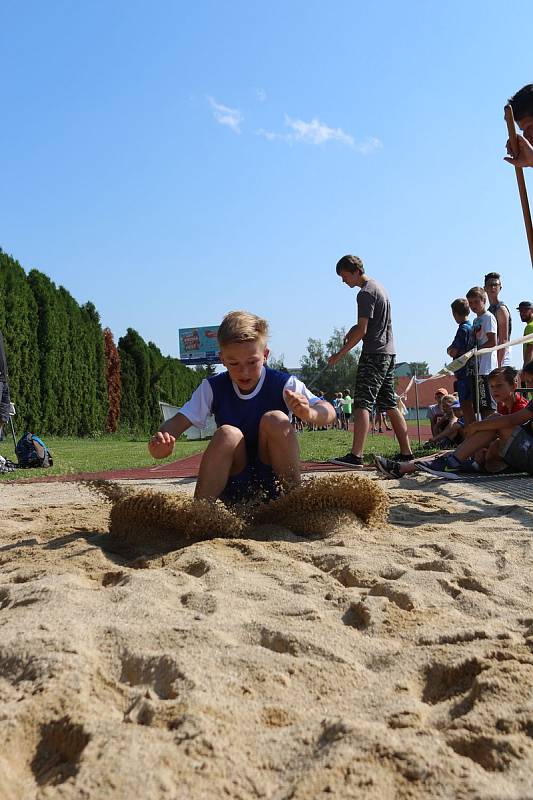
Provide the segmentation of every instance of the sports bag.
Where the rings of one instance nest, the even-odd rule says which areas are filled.
[[[26,431],[16,444],[15,450],[20,468],[30,468],[49,467],[53,465],[52,454],[44,442],[37,436]]]

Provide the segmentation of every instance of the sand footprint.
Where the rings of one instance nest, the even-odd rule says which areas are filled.
[[[70,717],[66,716],[60,719],[42,724],[40,730],[40,739],[30,766],[38,786],[57,786],[64,783],[77,774],[83,752],[90,740],[90,736],[81,725],[73,722]]]

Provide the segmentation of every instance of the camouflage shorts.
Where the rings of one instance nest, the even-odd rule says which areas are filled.
[[[397,406],[394,387],[395,355],[362,353],[358,364],[353,404],[354,409],[361,408],[372,412],[375,404],[378,411],[386,411]]]

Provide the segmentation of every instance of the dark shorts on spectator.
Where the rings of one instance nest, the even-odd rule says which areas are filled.
[[[458,394],[459,403],[461,403],[472,399],[472,394],[470,377],[463,377],[459,378],[455,381],[456,390]]]
[[[509,437],[500,448],[500,454],[506,463],[518,471],[523,471],[533,475],[533,438],[523,426],[516,426]]]

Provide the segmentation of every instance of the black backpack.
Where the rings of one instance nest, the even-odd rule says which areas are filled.
[[[49,467],[53,465],[52,454],[44,442],[36,435],[26,432],[17,442],[15,450],[20,468],[32,468]]]

